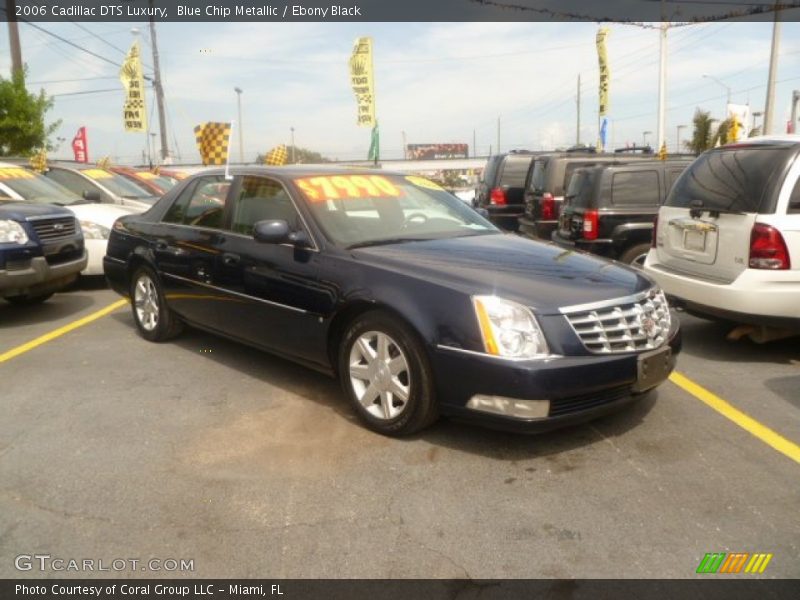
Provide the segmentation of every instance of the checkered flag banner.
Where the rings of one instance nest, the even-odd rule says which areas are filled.
[[[231,123],[227,122],[204,122],[194,128],[196,143],[204,165],[225,165],[228,160],[228,154],[231,129]]]
[[[40,173],[44,173],[47,169],[47,158],[45,149],[42,149],[37,152],[31,156],[29,161],[32,168],[36,171]]]
[[[266,155],[264,159],[264,164],[269,165],[285,165],[287,162],[287,158],[288,154],[286,145],[282,144],[270,150]]]

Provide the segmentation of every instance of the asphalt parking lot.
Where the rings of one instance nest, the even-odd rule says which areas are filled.
[[[128,306],[122,306],[65,333],[62,328],[120,300],[101,286],[83,286],[37,307],[21,308],[0,303],[0,577],[88,575],[15,570],[14,558],[21,554],[43,553],[66,559],[193,559],[195,577],[389,577],[454,578],[692,577],[705,552],[773,553],[764,577],[800,577],[800,458],[792,455],[800,441],[800,345],[797,338],[762,345],[726,341],[724,327],[682,314],[685,348],[678,365],[685,387],[667,381],[653,397],[595,423],[528,438],[445,421],[410,439],[396,440],[375,435],[358,424],[333,380],[277,358],[191,329],[173,343],[149,344],[136,334]],[[724,414],[684,388],[693,382],[766,428],[753,436],[739,412]],[[102,576],[183,575],[123,571]],[[51,332],[63,333],[36,345],[24,345]]]

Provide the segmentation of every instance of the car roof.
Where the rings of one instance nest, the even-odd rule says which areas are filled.
[[[761,145],[800,145],[800,134],[781,134],[777,135],[759,136],[751,138],[747,138],[738,142],[730,144],[724,146],[720,146],[721,149],[733,147],[741,147]]]
[[[278,178],[298,178],[325,175],[345,175],[360,174],[392,176],[405,176],[409,174],[396,171],[379,169],[372,169],[368,167],[356,167],[309,165],[287,165],[283,166],[231,166],[228,170],[232,176],[245,175],[272,176]],[[224,175],[226,171],[225,167],[211,167],[190,175]]]

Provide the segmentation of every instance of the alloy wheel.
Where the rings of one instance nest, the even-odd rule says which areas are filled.
[[[377,419],[391,420],[403,413],[409,402],[411,381],[409,365],[405,355],[397,342],[385,333],[377,331],[368,331],[359,336],[352,346],[349,357],[349,374],[352,387],[357,399],[367,412]]]
[[[147,274],[143,274],[137,279],[134,291],[134,304],[138,321],[144,330],[150,332],[154,331],[158,325],[159,319],[159,301],[156,286],[152,279]]]

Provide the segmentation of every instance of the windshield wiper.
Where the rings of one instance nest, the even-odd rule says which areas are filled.
[[[365,247],[398,244],[407,242],[424,241],[429,241],[431,238],[419,238],[399,237],[397,238],[388,238],[364,241],[355,243],[347,246],[347,250]]]

